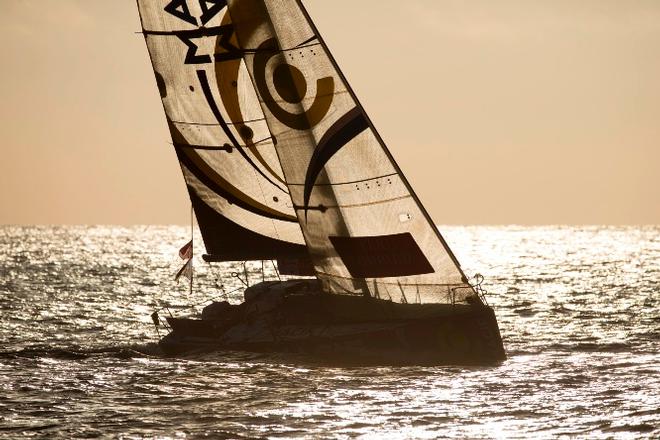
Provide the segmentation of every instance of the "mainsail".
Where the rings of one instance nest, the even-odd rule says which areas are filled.
[[[225,2],[221,0],[138,0],[143,30],[175,149],[208,253],[207,259],[218,261],[272,259],[308,260],[303,238],[288,193],[267,125],[242,58],[242,52],[237,49]]]
[[[209,210],[208,225],[199,219],[203,230],[226,221],[258,235],[259,240],[273,240],[293,258],[302,258],[299,249],[305,245],[316,275],[329,293],[367,295],[402,302],[460,302],[474,293],[453,255],[371,123],[299,0],[139,0],[144,29],[175,146],[198,214]],[[253,244],[236,233],[233,245],[246,255]],[[207,250],[216,244],[205,235]]]

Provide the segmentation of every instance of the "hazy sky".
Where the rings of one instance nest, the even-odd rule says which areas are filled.
[[[437,224],[660,224],[660,0],[406,0],[305,0],[307,6],[336,58],[401,166]],[[0,164],[0,224],[152,224],[187,223],[190,205],[172,146],[144,41],[134,0],[0,0],[0,57],[0,114],[3,158]]]

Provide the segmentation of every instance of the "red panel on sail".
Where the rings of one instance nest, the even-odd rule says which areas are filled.
[[[410,233],[403,233],[394,235],[357,237],[328,237],[352,276],[358,278],[378,278],[417,275],[435,272],[433,268],[419,247]]]

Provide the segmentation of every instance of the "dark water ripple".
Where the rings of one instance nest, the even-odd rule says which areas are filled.
[[[171,279],[179,264],[176,249],[187,240],[185,227],[1,227],[0,236],[0,437],[75,438],[105,437],[150,438],[552,438],[659,438],[660,430],[660,228],[564,227],[492,227],[446,228],[446,236],[468,273],[480,272],[486,275],[489,300],[495,307],[510,360],[491,368],[433,367],[348,367],[321,365],[303,358],[228,352],[176,358],[166,357],[159,352],[149,314],[163,305],[182,308],[219,295],[216,283],[224,284],[227,292],[240,287],[226,276],[237,267],[211,268],[197,261],[199,290],[191,296]],[[240,300],[240,291],[228,295],[234,302]]]

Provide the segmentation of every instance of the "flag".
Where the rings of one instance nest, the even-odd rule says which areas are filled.
[[[192,280],[193,272],[193,270],[192,259],[189,259],[185,264],[178,272],[175,277],[175,281],[179,282],[178,281],[179,279],[182,275],[184,276],[190,280]]]
[[[192,258],[193,254],[193,242],[191,239],[191,241],[184,245],[179,251],[179,255],[181,259],[186,260]]]

